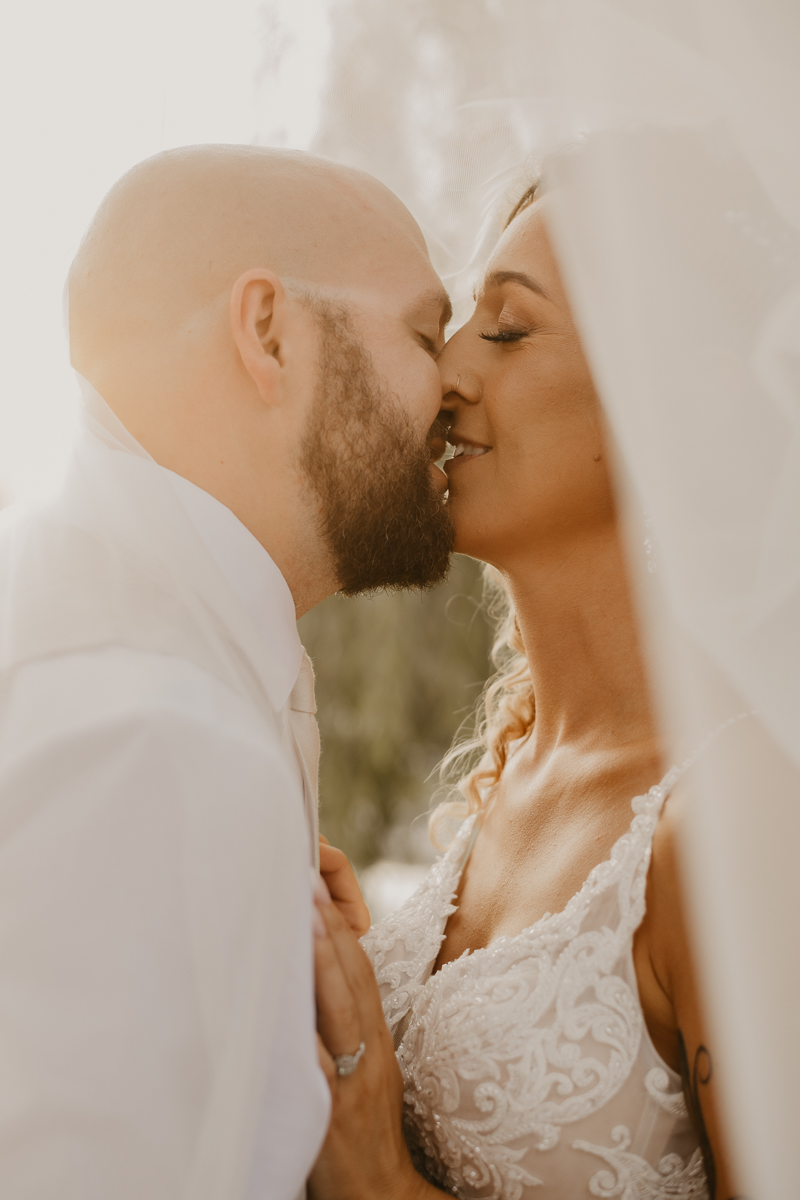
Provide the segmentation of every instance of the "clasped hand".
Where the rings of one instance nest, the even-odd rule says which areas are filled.
[[[402,1134],[403,1083],[371,965],[357,938],[369,928],[369,915],[353,872],[345,856],[321,839],[321,873],[324,884],[317,888],[315,911],[315,954],[319,1057],[331,1091],[332,1111],[329,1131],[309,1182],[310,1200],[426,1200],[441,1193],[427,1185],[413,1168]],[[339,1076],[333,1057],[354,1054],[363,1041],[366,1050],[351,1076]]]

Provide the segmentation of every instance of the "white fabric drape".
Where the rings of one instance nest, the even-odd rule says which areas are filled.
[[[784,0],[440,0],[340,0],[334,5],[332,74],[316,149],[374,172],[398,193],[420,219],[435,261],[462,306],[519,181],[544,165],[552,196],[555,238],[570,294],[621,454],[620,484],[628,499],[634,566],[643,565],[644,512],[658,570],[641,570],[641,608],[666,721],[678,750],[736,712],[754,709],[758,719],[721,738],[700,771],[687,858],[701,960],[744,1191],[781,1200],[796,1195],[795,1132],[800,1124],[800,1045],[795,1014],[800,988],[800,874],[796,862],[800,837],[800,47],[800,8]]]

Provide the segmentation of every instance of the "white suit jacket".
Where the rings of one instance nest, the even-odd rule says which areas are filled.
[[[310,977],[309,839],[297,766],[288,760],[281,708],[287,703],[285,667],[234,594],[171,488],[167,472],[145,457],[127,453],[101,432],[81,438],[59,496],[35,512],[0,520],[0,1196],[24,1200],[294,1200],[323,1135],[328,1112],[312,1084],[306,1112],[287,1110],[278,1149],[287,1161],[265,1159],[264,1102],[274,1084],[269,1072],[308,1074],[314,1027],[296,1056],[279,1028],[289,979]]]

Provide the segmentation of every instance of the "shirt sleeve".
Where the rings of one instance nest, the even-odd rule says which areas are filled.
[[[0,750],[0,1196],[40,1200],[170,1200],[185,1196],[201,1163],[209,1161],[208,1136],[218,1137],[231,1182],[246,1168],[247,1123],[264,1085],[258,1071],[270,1051],[269,999],[286,961],[286,898],[296,895],[297,872],[307,872],[307,838],[297,786],[287,769],[276,733],[229,690],[186,664],[128,658],[120,651],[46,664],[18,681],[3,705]]]

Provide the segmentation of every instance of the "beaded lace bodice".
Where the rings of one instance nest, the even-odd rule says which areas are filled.
[[[572,1200],[595,1197],[629,1200],[698,1200],[707,1196],[701,1153],[686,1111],[679,1077],[658,1057],[643,1020],[632,956],[633,936],[643,917],[646,877],[657,818],[679,771],[673,769],[662,783],[632,802],[633,818],[629,829],[560,913],[545,916],[516,937],[503,937],[432,972],[450,913],[476,817],[466,819],[448,850],[407,903],[369,931],[362,941],[375,969],[405,1084],[405,1135],[419,1172],[440,1188],[465,1200]]]

